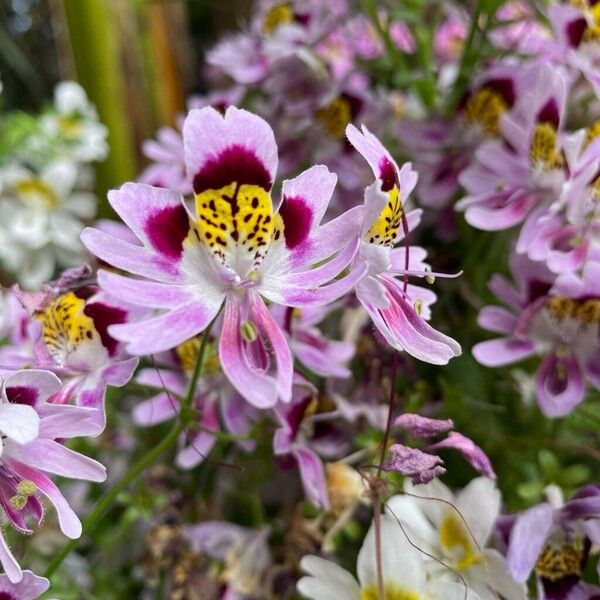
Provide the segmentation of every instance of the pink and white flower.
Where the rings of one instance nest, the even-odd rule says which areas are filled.
[[[292,180],[283,181],[280,206],[275,210],[270,195],[277,167],[277,147],[270,126],[259,117],[230,106],[224,116],[211,108],[190,111],[183,130],[187,170],[195,192],[195,208],[191,213],[177,192],[131,183],[108,195],[113,207],[142,242],[143,249],[91,228],[84,231],[81,238],[90,250],[104,261],[140,277],[132,278],[100,270],[98,283],[119,298],[162,311],[149,319],[109,327],[109,334],[126,343],[131,354],[149,354],[170,349],[201,332],[225,305],[218,354],[223,370],[234,387],[256,407],[272,407],[278,399],[291,400],[292,360],[287,340],[267,309],[263,299],[287,306],[307,306],[325,304],[348,292],[364,273],[366,265],[339,279],[335,279],[353,258],[359,240],[349,245],[347,232],[353,221],[345,216],[320,226],[337,178],[323,166],[315,166]],[[317,268],[312,266],[329,258]]]

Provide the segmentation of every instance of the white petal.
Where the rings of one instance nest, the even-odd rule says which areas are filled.
[[[425,582],[424,562],[428,558],[411,545],[406,536],[412,539],[415,535],[406,524],[401,526],[392,516],[382,514],[381,521],[381,563],[384,582],[393,584],[398,587],[417,592],[422,590]],[[375,542],[375,528],[373,524],[369,530],[359,553],[357,567],[359,581],[362,587],[377,585],[376,547]]]
[[[40,423],[38,413],[30,406],[26,405],[5,403],[0,406],[0,431],[11,439],[20,444],[26,444],[34,440],[38,436]]]
[[[472,534],[480,547],[484,547],[499,513],[501,498],[500,493],[493,481],[485,477],[478,477],[470,482],[457,496],[456,505],[465,520],[468,524]]]
[[[311,576],[301,578],[297,585],[298,591],[304,596],[313,600],[341,600],[360,600],[360,589],[353,576],[338,565],[328,560],[315,556],[304,556],[300,564],[301,568]]]

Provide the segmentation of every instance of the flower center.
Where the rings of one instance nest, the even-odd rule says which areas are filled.
[[[352,120],[352,108],[348,98],[338,97],[329,104],[317,110],[316,115],[317,119],[321,122],[329,136],[334,139],[341,139],[344,135],[346,127]]]
[[[266,254],[272,241],[279,239],[283,231],[283,223],[280,215],[273,212],[270,192],[259,185],[233,182],[218,189],[207,189],[196,195],[197,222],[192,228],[185,243],[190,244],[195,242],[194,238],[210,249],[213,254],[236,271],[240,276],[245,277],[249,270],[258,266]]]
[[[557,320],[561,321],[567,318],[574,319],[586,325],[600,324],[600,299],[594,298],[583,300],[575,300],[556,295],[549,298],[546,303],[546,307],[551,316]]]
[[[543,549],[535,565],[535,571],[538,576],[552,581],[556,581],[565,577],[572,575],[580,575],[585,552],[583,541],[579,538],[572,540],[568,540],[561,544],[547,544]]]
[[[277,4],[270,9],[265,16],[262,29],[265,35],[271,35],[280,25],[290,23],[292,22],[294,17],[292,7],[290,3],[285,2],[283,3]]]
[[[381,245],[394,246],[402,219],[403,207],[398,186],[394,183],[393,187],[387,192],[389,200],[367,233],[366,238],[370,243]]]
[[[454,513],[448,513],[443,520],[440,527],[439,532],[440,545],[446,554],[453,558],[453,567],[460,571],[463,571],[481,562],[482,558],[478,551],[474,547],[471,536],[465,526]]]
[[[23,201],[30,202],[35,205],[51,209],[55,208],[60,204],[60,200],[56,194],[49,186],[39,179],[29,179],[17,183],[15,189]]]
[[[499,123],[501,115],[509,109],[508,104],[502,95],[495,90],[484,86],[469,98],[466,104],[465,109],[464,118],[468,123],[479,124],[483,129],[485,134],[489,136],[498,136],[500,132]]]
[[[62,366],[66,363],[68,355],[75,351],[78,346],[86,342],[91,342],[96,336],[96,330],[93,319],[84,314],[85,300],[76,296],[74,292],[69,292],[55,299],[48,308],[36,316],[42,324],[42,338],[48,351],[58,364]]]
[[[384,590],[384,600],[420,600],[424,597],[417,592],[398,587],[394,584],[386,583]],[[360,600],[379,600],[379,596],[377,586],[371,585],[366,587],[362,588],[360,598]]]
[[[69,115],[61,117],[58,121],[58,125],[60,133],[68,139],[72,140],[76,139],[80,136],[82,127],[80,118],[76,115]]]
[[[546,122],[536,124],[530,148],[530,162],[533,167],[542,166],[543,169],[550,170],[562,167],[564,160],[562,153],[557,150],[557,132],[554,126],[550,123]]]

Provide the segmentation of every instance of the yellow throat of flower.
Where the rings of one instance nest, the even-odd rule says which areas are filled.
[[[60,204],[60,200],[54,191],[45,183],[39,179],[32,178],[18,182],[15,186],[16,191],[22,200],[35,206],[40,206],[49,209],[54,209]]]
[[[540,166],[546,170],[550,170],[562,167],[564,163],[564,158],[561,152],[557,151],[557,132],[554,126],[547,122],[543,122],[536,125],[530,147],[530,161],[533,167]]]
[[[556,320],[561,321],[567,318],[574,319],[585,325],[600,324],[600,299],[575,300],[561,296],[556,295],[550,297],[546,302],[546,308],[551,316]]]
[[[500,135],[500,116],[509,109],[508,104],[500,93],[488,87],[483,87],[468,99],[464,109],[464,117],[467,122],[473,124],[479,124],[487,136],[493,137]]]
[[[417,592],[398,587],[391,583],[385,583],[384,594],[384,600],[424,600],[424,596]],[[360,600],[380,600],[377,587],[374,584],[366,587],[362,588],[360,598]]]
[[[184,342],[175,348],[175,353],[182,369],[186,374],[191,375],[197,362],[201,342],[199,337],[194,337]],[[214,341],[209,340],[204,358],[203,369],[203,374],[214,374],[219,372],[219,364],[216,346]]]
[[[91,342],[98,336],[93,320],[84,314],[85,300],[76,296],[74,292],[68,292],[54,300],[48,308],[35,316],[42,323],[42,339],[50,355],[61,365],[65,362],[67,356],[83,343]]]
[[[584,557],[584,546],[581,539],[577,538],[571,541],[567,541],[561,544],[547,544],[543,549],[535,565],[535,571],[537,575],[551,581],[555,581],[571,575],[580,575],[582,562]]]
[[[456,570],[461,571],[466,570],[472,566],[480,563],[483,559],[481,555],[475,547],[474,542],[470,534],[465,525],[455,513],[449,511],[444,518],[441,524],[439,531],[440,544],[444,552],[453,559],[452,565]]]
[[[321,108],[316,111],[316,117],[322,124],[330,137],[337,140],[342,139],[344,135],[346,127],[352,120],[352,112],[350,103],[346,98],[338,97],[329,104]]]
[[[291,23],[294,17],[291,3],[284,2],[275,5],[268,11],[264,18],[262,30],[265,35],[270,35],[281,25]]]
[[[398,186],[394,185],[388,192],[388,201],[378,217],[369,230],[366,236],[367,241],[374,244],[392,246],[395,244],[399,228],[401,224],[403,211],[403,207]]]

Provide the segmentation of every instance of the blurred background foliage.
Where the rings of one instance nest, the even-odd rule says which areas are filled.
[[[146,163],[141,153],[141,142],[152,136],[160,125],[173,125],[186,106],[186,98],[192,93],[206,91],[201,68],[203,52],[225,31],[239,26],[249,12],[252,3],[246,0],[0,0],[0,72],[4,89],[1,100],[4,108],[36,112],[51,98],[54,85],[60,80],[75,79],[81,83],[98,110],[101,121],[109,128],[110,155],[97,169],[97,194],[103,200],[107,190],[135,177]],[[106,214],[108,209],[104,201],[99,214]]]

